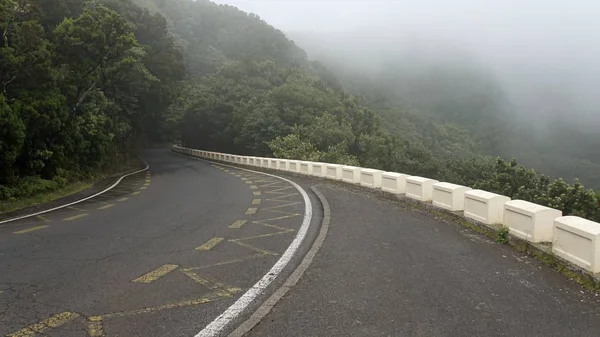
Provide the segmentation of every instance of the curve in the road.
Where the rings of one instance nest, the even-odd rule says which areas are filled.
[[[225,329],[247,309],[251,303],[255,301],[259,295],[263,293],[280,274],[296,254],[298,250],[305,238],[311,223],[312,215],[312,204],[305,190],[293,181],[276,175],[236,167],[234,168],[250,172],[257,173],[282,180],[293,186],[301,195],[305,204],[305,211],[303,220],[295,238],[272,268],[257,282],[249,289],[232,305],[196,335],[196,337],[210,337],[217,336],[222,333]],[[229,167],[235,167],[230,165],[220,164],[218,165]],[[203,159],[193,158],[194,159],[204,161]]]
[[[111,190],[120,184],[122,180],[128,177],[145,171],[149,169],[149,164],[145,163],[145,168],[123,175],[117,179],[114,183],[105,189],[99,192],[87,197],[52,208],[33,213],[20,216],[13,218],[0,221],[0,225],[28,218],[45,214],[71,206],[75,205],[94,198],[107,192]]]

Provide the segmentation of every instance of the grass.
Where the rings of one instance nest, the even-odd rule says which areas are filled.
[[[503,244],[507,244],[509,241],[509,229],[505,226],[503,226],[498,230],[497,235],[495,241],[498,243]]]
[[[68,196],[69,195],[80,192],[91,187],[93,183],[80,181],[72,183],[53,191],[39,194],[30,197],[7,202],[0,202],[0,214],[21,209],[27,207],[45,203]]]

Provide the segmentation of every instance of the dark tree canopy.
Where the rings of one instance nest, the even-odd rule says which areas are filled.
[[[487,190],[561,209],[566,213],[599,220],[598,196],[576,181],[570,184],[561,179],[555,180],[509,161],[482,155],[494,150],[515,125],[497,117],[496,109],[502,101],[499,97],[480,94],[480,90],[496,90],[477,78],[471,78],[473,92],[446,91],[437,85],[453,81],[446,73],[433,74],[430,83],[420,83],[423,106],[432,111],[444,111],[437,115],[404,108],[394,99],[392,87],[346,77],[340,78],[321,63],[308,61],[305,52],[281,32],[254,15],[204,0],[0,0],[0,144],[0,200],[17,198],[53,188],[77,177],[95,172],[131,156],[140,145],[149,140],[182,142],[185,146],[247,155],[270,156],[356,165],[425,176]],[[433,90],[440,95],[428,95]]]

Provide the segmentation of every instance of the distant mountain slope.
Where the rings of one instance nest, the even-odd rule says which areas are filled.
[[[188,0],[134,0],[139,4],[153,10],[159,11],[165,15],[169,22],[173,32],[179,37],[183,47],[189,76],[193,77],[202,76],[215,72],[219,66],[230,60],[260,61],[272,59],[282,66],[304,65],[308,64],[305,52],[291,41],[280,31],[267,24],[257,16],[253,14],[249,14],[231,6],[221,5],[205,0],[192,1]]]

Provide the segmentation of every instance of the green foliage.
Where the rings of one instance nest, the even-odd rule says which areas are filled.
[[[412,105],[399,100],[394,85],[411,78],[389,78],[380,82],[346,76],[341,80],[319,62],[308,62],[305,53],[279,31],[252,14],[204,0],[93,0],[87,1],[65,0],[2,0],[0,4],[0,112],[0,200],[21,198],[62,186],[75,177],[86,176],[124,159],[146,140],[173,140],[187,146],[233,153],[355,165],[429,177],[482,189],[560,209],[565,214],[573,214],[600,221],[599,193],[584,188],[578,180],[571,184],[561,179],[555,180],[519,165],[513,160],[493,159],[479,155],[509,149],[524,138],[516,137],[517,125],[509,122],[499,113],[506,102],[493,84],[477,73],[469,73],[465,80],[475,85],[453,87],[457,73],[441,71],[428,78],[413,78]],[[597,151],[576,149],[576,156],[595,156]],[[359,97],[349,95],[343,88],[348,88]]]
[[[503,244],[508,244],[509,240],[509,231],[508,227],[504,226],[502,226],[498,231],[497,233],[496,240],[494,240],[498,243]]]
[[[152,14],[128,1],[105,0],[89,1],[55,0],[42,2],[34,0],[0,0],[0,100],[0,185],[2,189],[0,200],[25,197],[57,188],[68,183],[67,177],[78,177],[117,164],[131,153],[140,142],[148,138],[160,138],[166,119],[163,113],[174,99],[173,93],[184,74],[183,58],[167,28],[166,19],[158,14]]]

